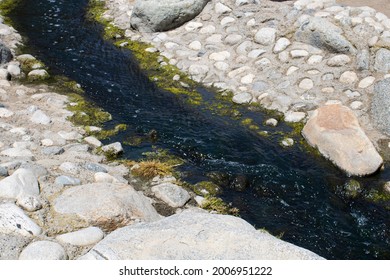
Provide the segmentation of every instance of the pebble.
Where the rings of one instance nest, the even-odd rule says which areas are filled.
[[[90,171],[95,172],[99,172],[108,173],[108,170],[104,167],[98,164],[90,162],[91,163],[86,163],[84,166],[84,168]]]
[[[359,88],[363,88],[363,89],[367,88],[373,84],[375,80],[375,77],[371,76],[367,77],[361,80],[358,85]]]
[[[292,50],[290,53],[292,58],[298,58],[307,57],[309,54],[309,52],[305,50]]]
[[[242,40],[242,36],[238,34],[229,34],[224,40],[226,44],[231,46],[236,44]]]
[[[76,231],[56,236],[56,240],[62,243],[65,243],[70,244],[74,246],[85,246],[92,245],[98,242],[103,239],[104,235],[103,231],[100,229],[96,227],[90,227]]]
[[[266,28],[262,28],[255,34],[255,38],[254,39],[256,43],[267,46],[273,44],[274,44],[276,37],[277,30],[273,28],[265,27]]]
[[[221,21],[220,23],[222,27],[223,26],[226,25],[235,21],[235,19],[231,17],[227,16],[228,17],[224,17]]]
[[[52,146],[50,147],[46,147],[41,150],[44,155],[59,155],[63,153],[64,153],[64,149],[62,147],[56,146]]]
[[[59,244],[55,242],[49,241],[37,241],[28,245],[21,253],[18,260],[65,260],[68,258],[66,253],[63,247]]]
[[[360,101],[355,101],[350,104],[351,109],[356,110],[358,110],[362,108],[363,107],[363,103]]]
[[[248,53],[248,57],[251,58],[257,58],[263,54],[267,53],[266,52],[266,50],[260,49],[256,49],[254,50],[253,50]]]
[[[33,212],[41,209],[42,208],[42,204],[38,198],[33,196],[24,196],[26,197],[19,198],[17,201],[17,205],[21,207],[25,210],[31,212]]]
[[[57,133],[59,134],[57,135],[60,135],[63,139],[71,141],[72,140],[80,140],[82,137],[82,135],[77,132],[73,131],[69,132],[61,131]]]
[[[294,140],[291,138],[284,138],[281,142],[282,145],[286,147],[289,147],[294,145]]]
[[[241,79],[241,83],[245,84],[249,84],[253,83],[253,81],[255,77],[255,75],[251,74],[249,74],[245,76]]]
[[[267,126],[271,126],[276,127],[278,125],[278,121],[276,119],[272,118],[268,119],[267,119],[265,123]]]
[[[328,60],[327,65],[333,67],[340,67],[345,65],[351,62],[351,60],[349,56],[342,54],[341,55],[337,55],[333,57]]]
[[[313,55],[311,56],[310,56],[307,62],[309,65],[318,64],[322,62],[323,58],[323,56],[319,55]]]
[[[0,108],[0,118],[8,118],[14,115],[15,114],[11,111],[5,108]]]
[[[252,99],[252,95],[250,93],[244,92],[233,96],[232,101],[235,103],[239,104],[243,104],[250,103]]]
[[[47,125],[51,123],[51,121],[50,117],[47,116],[44,112],[40,110],[36,110],[33,114],[30,119],[31,121],[37,124]]]
[[[71,186],[80,185],[81,183],[82,182],[78,179],[73,177],[62,175],[57,177],[56,177],[55,181],[55,185],[62,187],[65,186]]]
[[[227,51],[221,51],[223,52],[214,53],[210,54],[209,58],[210,60],[219,61],[223,61],[229,58],[230,57],[230,53]]]
[[[285,38],[281,38],[277,40],[274,47],[273,52],[277,54],[285,50],[291,43],[289,39]]]
[[[302,121],[306,116],[306,113],[302,112],[288,112],[284,114],[285,118],[284,118],[286,122],[290,122],[293,123]]]
[[[60,170],[66,173],[77,174],[79,173],[79,166],[77,164],[70,162],[63,162],[59,167]]]
[[[89,136],[84,138],[84,141],[91,145],[95,147],[101,147],[103,145],[101,141],[96,138],[92,136]]]
[[[351,71],[345,71],[340,77],[339,81],[342,83],[348,84],[352,84],[358,80],[357,74],[355,72]]]
[[[0,153],[2,155],[10,157],[24,157],[32,159],[30,160],[34,159],[34,155],[31,151],[27,149],[15,148],[11,148],[4,150],[1,152]]]
[[[190,43],[189,46],[190,49],[197,51],[201,50],[202,46],[202,44],[198,41],[194,41]]]
[[[54,142],[50,139],[42,139],[41,141],[41,145],[43,146],[47,146],[46,147],[54,145]]]
[[[288,76],[292,74],[298,70],[299,70],[299,68],[295,66],[290,66],[292,67],[289,67],[286,73],[287,77]]]
[[[218,2],[218,3],[215,4],[215,12],[218,14],[224,14],[229,13],[233,10],[231,9],[227,6],[223,4]]]
[[[103,146],[101,148],[103,152],[109,152],[114,154],[117,155],[123,152],[123,148],[120,142],[116,142],[111,144]]]
[[[299,88],[305,90],[309,90],[313,88],[314,87],[314,83],[311,79],[307,78],[304,78],[299,84]]]

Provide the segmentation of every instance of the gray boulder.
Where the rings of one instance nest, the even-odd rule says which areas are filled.
[[[0,43],[0,65],[6,64],[7,63],[12,60],[13,57],[11,52],[9,48],[7,47],[2,43]]]
[[[53,210],[61,216],[73,215],[93,225],[100,227],[105,230],[110,231],[119,227],[127,225],[135,221],[154,221],[161,218],[151,204],[150,200],[141,193],[137,192],[129,185],[122,184],[94,183],[72,187],[64,191],[54,202]]]
[[[314,46],[318,48],[327,50],[331,52],[338,53],[356,53],[356,49],[352,45],[342,34],[342,30],[327,20],[322,18],[311,17],[302,23],[295,35],[297,40]]]
[[[245,221],[237,217],[226,215],[213,214],[194,208],[152,223],[143,223],[124,227],[113,232],[100,242],[88,253],[80,259],[147,260],[153,259],[168,260],[180,259],[184,260],[215,259],[240,259],[244,260],[251,259],[269,259],[273,260],[284,259],[322,259],[314,253],[281,240],[264,231],[257,230]]]
[[[374,89],[374,93],[372,97],[371,110],[371,115],[373,120],[377,127],[385,133],[390,136],[390,77],[375,84]]]
[[[178,27],[196,17],[210,0],[167,0],[163,1],[157,0],[137,0],[132,13],[130,21],[132,27],[137,30],[143,32],[158,32],[170,30]]]

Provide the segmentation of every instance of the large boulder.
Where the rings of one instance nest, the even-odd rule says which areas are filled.
[[[132,13],[130,21],[132,27],[137,30],[143,32],[158,32],[170,30],[178,27],[196,17],[210,0],[167,0],[163,1],[157,0],[137,0]]]
[[[100,242],[88,253],[80,259],[112,259],[121,260],[160,259],[164,260],[181,259],[187,260],[192,259],[270,259],[274,260],[281,259],[322,259],[312,252],[283,241],[262,230],[257,230],[245,221],[237,217],[226,215],[212,214],[199,209],[190,209],[153,223],[145,223],[124,227],[113,232]]]
[[[375,84],[374,89],[374,93],[372,97],[371,112],[372,118],[377,127],[385,133],[390,136],[390,77]]]
[[[151,204],[150,200],[141,193],[134,190],[130,185],[123,184],[95,183],[73,187],[66,190],[58,197],[54,200],[54,211],[58,214],[65,216],[73,215],[91,224],[102,228],[108,231],[114,230],[119,227],[127,225],[136,221],[146,221],[148,222],[158,220],[160,217]]]
[[[313,112],[303,130],[302,133],[310,145],[317,147],[321,154],[350,175],[362,176],[371,174],[377,171],[383,163],[383,160],[376,150],[374,146],[361,128],[355,115],[349,108],[338,104],[333,104],[321,107]]]
[[[342,30],[327,20],[322,18],[310,17],[301,24],[295,35],[297,40],[314,46],[318,48],[327,50],[334,53],[355,53],[356,49],[352,45],[342,34]]]

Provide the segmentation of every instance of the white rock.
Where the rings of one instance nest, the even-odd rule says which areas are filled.
[[[231,100],[235,103],[240,104],[250,103],[252,99],[252,95],[249,93],[245,92],[234,95],[233,99]]]
[[[194,199],[199,206],[202,207],[203,203],[205,202],[205,198],[201,196],[195,196]]]
[[[15,114],[11,111],[5,108],[0,108],[0,118],[8,118],[14,115]]]
[[[104,172],[98,172],[94,174],[94,176],[95,182],[100,183],[117,183],[119,182],[116,178],[109,174]]]
[[[249,27],[255,26],[256,24],[256,20],[254,19],[250,19],[247,23],[246,25]]]
[[[67,140],[80,140],[82,137],[82,135],[75,131],[67,132],[63,131],[59,131],[58,134],[60,136],[64,139]]]
[[[59,167],[60,170],[66,173],[76,174],[78,173],[80,169],[78,165],[74,163],[68,162],[63,162]]]
[[[291,43],[289,39],[285,38],[282,38],[278,39],[274,47],[273,51],[274,53],[278,53],[284,51]]]
[[[247,66],[244,66],[240,67],[228,73],[228,77],[231,78],[235,78],[239,75],[251,69],[251,68]]]
[[[219,52],[210,54],[209,58],[210,60],[219,61],[223,61],[229,58],[230,58],[231,54],[227,51],[221,51],[223,52]]]
[[[211,34],[215,32],[216,28],[212,25],[207,25],[209,26],[206,26],[200,29],[199,33],[202,34]]]
[[[257,49],[253,50],[248,53],[248,57],[251,58],[257,58],[263,54],[266,53],[266,50],[260,49]]]
[[[289,147],[294,145],[294,140],[291,138],[284,138],[281,142],[282,145],[286,147]]]
[[[199,29],[204,26],[202,25],[204,24],[197,22],[190,22],[185,26],[185,30],[189,32],[191,32]]]
[[[30,71],[28,74],[29,79],[35,80],[38,79],[44,79],[48,77],[49,77],[49,75],[47,71],[43,69],[37,69]]]
[[[327,65],[333,67],[338,67],[343,66],[351,62],[351,60],[349,56],[342,54],[341,54],[333,57],[328,60]]]
[[[33,159],[34,157],[34,155],[30,150],[26,149],[14,148],[10,148],[0,152],[1,156],[2,155],[10,157],[24,157]]]
[[[11,234],[15,233],[30,237],[32,236],[36,236],[40,235],[42,231],[40,227],[25,214],[20,208],[15,205],[11,203],[6,203],[4,204],[0,204],[0,233]]]
[[[22,168],[16,170],[12,175],[0,181],[0,198],[10,198],[19,200],[28,197],[35,197],[39,195],[39,188],[38,181],[36,177],[31,170]]]
[[[328,93],[332,93],[336,90],[332,87],[324,87],[326,88],[322,88],[321,91],[321,92],[326,93],[330,94]]]
[[[268,119],[267,119],[265,123],[267,126],[271,126],[276,127],[278,125],[278,121],[276,119],[272,118]]]
[[[43,146],[47,146],[46,147],[54,145],[54,144],[53,140],[49,139],[42,139],[41,141],[41,145]]]
[[[86,142],[91,145],[95,147],[100,147],[102,146],[102,142],[96,138],[92,136],[87,136],[89,137],[85,137],[84,140]]]
[[[302,121],[306,116],[306,113],[302,112],[294,112],[288,111],[290,112],[285,113],[284,117],[286,122],[291,122],[293,123]]]
[[[188,71],[192,78],[196,80],[197,81],[199,81],[203,80],[203,79],[209,71],[209,67],[207,65],[195,64],[191,64]]]
[[[184,206],[186,202],[190,199],[190,196],[188,192],[181,187],[177,185],[170,183],[162,183],[164,184],[157,185],[153,187],[152,186],[152,191],[155,195],[158,198],[162,200],[170,206],[175,208]]]
[[[116,142],[111,144],[103,146],[101,148],[103,152],[107,152],[114,153],[116,155],[117,155],[123,152],[123,148],[120,142]]]
[[[350,104],[350,108],[354,110],[358,110],[362,108],[363,104],[361,101],[355,101]]]
[[[286,73],[287,77],[288,76],[292,74],[298,70],[299,70],[299,68],[295,66],[291,66],[291,68],[290,66]]]
[[[172,42],[168,42],[163,45],[169,50],[171,50],[176,48],[180,45],[179,44]]]
[[[21,70],[19,66],[15,64],[9,64],[7,67],[7,71],[12,75],[10,76],[16,77],[20,76],[21,72]]]
[[[304,90],[309,90],[313,88],[314,87],[314,83],[311,79],[307,78],[304,78],[299,84],[299,88],[303,89]]]
[[[357,74],[355,72],[351,71],[347,71],[341,74],[339,81],[342,83],[348,84],[352,84],[358,80]]]
[[[292,50],[290,53],[292,58],[300,58],[305,57],[309,55],[308,51],[304,50]]]
[[[100,229],[96,227],[89,227],[84,229],[74,232],[59,235],[55,238],[60,242],[70,244],[76,246],[86,246],[94,244],[98,242],[103,239],[104,235],[103,231]]]
[[[278,54],[278,59],[282,62],[284,63],[289,61],[290,60],[290,56],[289,52],[285,51],[283,51]]]
[[[229,64],[228,64],[225,62],[216,62],[214,65],[216,69],[220,70],[225,72],[226,71],[229,69]]]
[[[221,21],[220,24],[223,26],[233,22],[235,21],[235,19],[231,17],[227,16],[228,17],[224,17]]]
[[[215,4],[215,12],[218,14],[224,14],[229,13],[233,10],[231,9],[227,6],[219,2]]]
[[[255,77],[255,75],[253,74],[249,74],[245,76],[241,79],[241,83],[244,84],[251,84],[253,81]]]
[[[201,50],[202,46],[202,44],[198,41],[194,41],[190,43],[189,46],[190,49],[197,51]]]
[[[268,46],[269,45],[274,44],[276,37],[277,30],[273,28],[272,28],[264,27],[266,28],[261,28],[255,35],[255,42],[260,44]]]
[[[359,88],[367,88],[373,84],[375,80],[375,77],[371,76],[367,77],[361,80],[358,85]]]
[[[307,62],[309,65],[318,64],[322,62],[323,58],[323,56],[319,55],[313,55],[311,56],[310,56]]]
[[[22,252],[19,257],[19,260],[67,260],[67,255],[63,247],[59,244],[54,242],[48,241],[37,241],[28,245]]]
[[[51,123],[51,119],[42,111],[40,110],[36,110],[38,111],[35,111],[30,119],[33,122],[38,124],[47,125]]]
[[[23,196],[17,200],[17,205],[21,207],[25,210],[31,212],[37,211],[38,210],[42,208],[42,204],[40,200],[37,197],[33,196]]]

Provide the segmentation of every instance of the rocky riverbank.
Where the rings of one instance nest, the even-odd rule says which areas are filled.
[[[317,148],[326,157],[350,175],[369,175],[382,168],[383,158],[388,159],[390,154],[388,120],[390,113],[386,106],[387,95],[382,84],[388,82],[390,66],[390,18],[370,7],[351,7],[337,4],[335,0],[305,0],[281,2],[243,0],[238,1],[228,0],[197,1],[205,7],[202,11],[191,11],[193,20],[186,19],[174,28],[160,19],[163,12],[166,19],[171,16],[165,9],[164,4],[153,5],[153,1],[110,0],[106,2],[107,12],[102,16],[124,31],[124,37],[153,44],[144,51],[158,53],[162,65],[168,63],[186,73],[193,79],[206,85],[233,92],[233,103],[259,105],[265,108],[283,113],[285,121],[306,123],[322,112],[326,112],[326,121],[319,122],[317,129],[306,129],[304,135],[308,142]],[[349,140],[347,145],[343,140],[344,134]],[[343,106],[336,110],[334,104]],[[191,13],[186,10],[183,14]]]
[[[50,77],[43,64],[28,54],[15,55],[16,50],[22,39],[18,33],[0,19],[1,57],[0,86],[0,259],[188,259],[321,259],[318,255],[283,241],[261,230],[257,230],[241,219],[233,216],[213,214],[195,207],[194,194],[180,187],[174,177],[157,177],[148,182],[138,180],[130,172],[128,167],[108,160],[102,151],[111,156],[121,152],[120,142],[104,146],[99,140],[89,134],[100,130],[100,127],[77,127],[68,120],[75,114],[86,116],[72,108],[83,108],[80,100],[74,102],[65,94],[55,93],[56,89],[44,83]],[[165,218],[155,210],[156,204],[164,204],[177,214]],[[143,184],[144,193],[135,189],[134,183]]]

